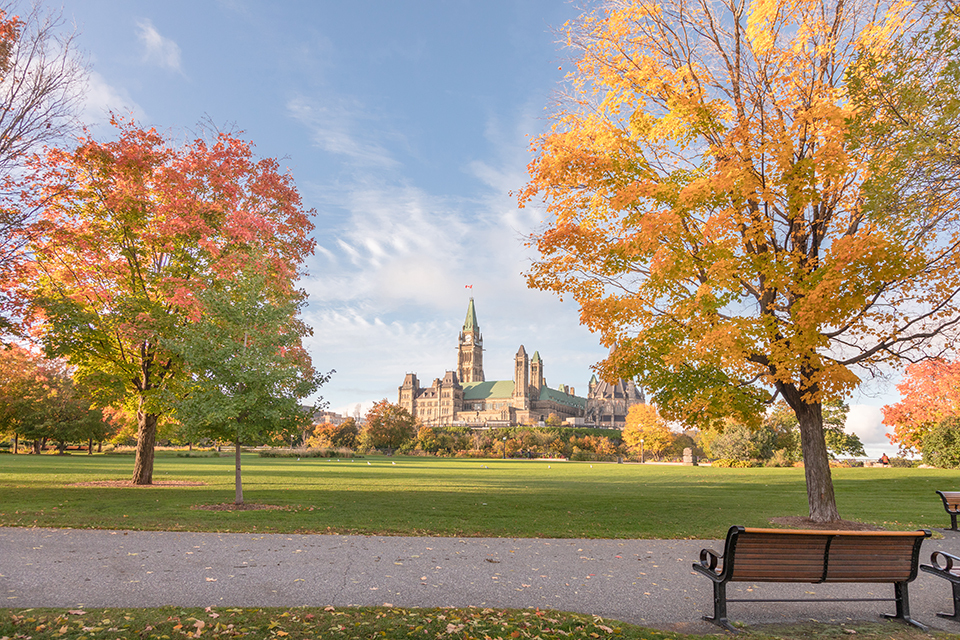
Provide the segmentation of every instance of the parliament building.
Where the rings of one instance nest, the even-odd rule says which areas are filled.
[[[561,420],[572,424],[610,428],[623,428],[627,412],[632,405],[645,402],[643,395],[633,382],[619,381],[613,384],[591,378],[587,398],[577,396],[573,387],[561,385],[556,389],[547,386],[542,359],[536,350],[530,357],[522,344],[514,357],[514,375],[512,380],[486,381],[483,370],[483,339],[477,319],[473,297],[468,304],[466,318],[458,339],[458,358],[456,370],[447,371],[442,378],[435,378],[430,386],[421,387],[416,374],[408,372],[399,391],[399,404],[425,425],[444,426],[497,427],[540,423],[553,414]]]

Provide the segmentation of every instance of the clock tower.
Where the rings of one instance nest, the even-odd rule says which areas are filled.
[[[477,382],[483,382],[484,378],[482,362],[482,339],[475,311],[473,298],[471,297],[469,302],[465,321],[461,333],[459,334],[457,375],[460,383]]]

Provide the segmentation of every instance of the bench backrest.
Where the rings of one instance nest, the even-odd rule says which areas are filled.
[[[927,531],[903,532],[869,532],[759,529],[732,527],[728,533],[724,563],[732,581],[802,582],[807,583],[830,582],[897,582],[910,581],[916,578],[921,541],[931,534]]]
[[[960,511],[960,492],[938,491],[937,492],[941,497],[946,508],[950,511]]]

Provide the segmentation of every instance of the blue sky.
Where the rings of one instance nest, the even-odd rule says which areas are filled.
[[[306,319],[315,331],[307,344],[318,369],[337,371],[321,393],[334,410],[350,412],[385,397],[394,402],[405,372],[416,372],[425,383],[456,367],[456,338],[472,293],[485,342],[484,366],[488,380],[512,377],[512,357],[521,344],[540,353],[549,385],[569,384],[585,395],[591,365],[605,355],[596,338],[579,325],[576,305],[525,287],[522,275],[532,256],[523,239],[540,225],[542,212],[536,208],[518,209],[511,193],[525,183],[530,138],[547,129],[548,108],[567,67],[557,30],[581,13],[579,5],[560,0],[308,1],[176,1],[65,0],[64,15],[75,22],[92,67],[84,118],[95,134],[109,135],[107,110],[127,114],[172,136],[189,137],[203,119],[223,129],[242,130],[261,156],[276,157],[292,173],[308,208],[314,208],[318,248],[302,286],[311,294]],[[857,405],[851,425],[867,443],[886,444],[877,416],[890,388],[876,386],[850,400]]]

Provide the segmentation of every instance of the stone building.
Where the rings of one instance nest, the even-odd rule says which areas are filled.
[[[574,388],[562,385],[555,389],[548,386],[543,361],[536,350],[530,357],[522,344],[514,357],[513,380],[486,381],[483,369],[483,338],[476,315],[474,301],[471,296],[463,326],[458,338],[457,370],[446,372],[442,378],[435,378],[429,386],[421,386],[416,373],[407,373],[403,383],[399,388],[398,403],[426,425],[458,425],[480,427],[510,426],[520,424],[535,424],[546,419],[552,414],[564,421],[574,419],[579,423],[591,424],[591,420],[603,420],[603,426],[623,426],[624,417],[631,403],[642,402],[642,396],[631,382],[612,385],[591,381],[589,398],[577,396]]]
[[[584,422],[598,427],[624,429],[626,417],[630,407],[636,404],[645,403],[645,398],[641,390],[631,381],[620,380],[613,384],[603,381],[599,381],[594,374],[589,382],[588,403]]]

